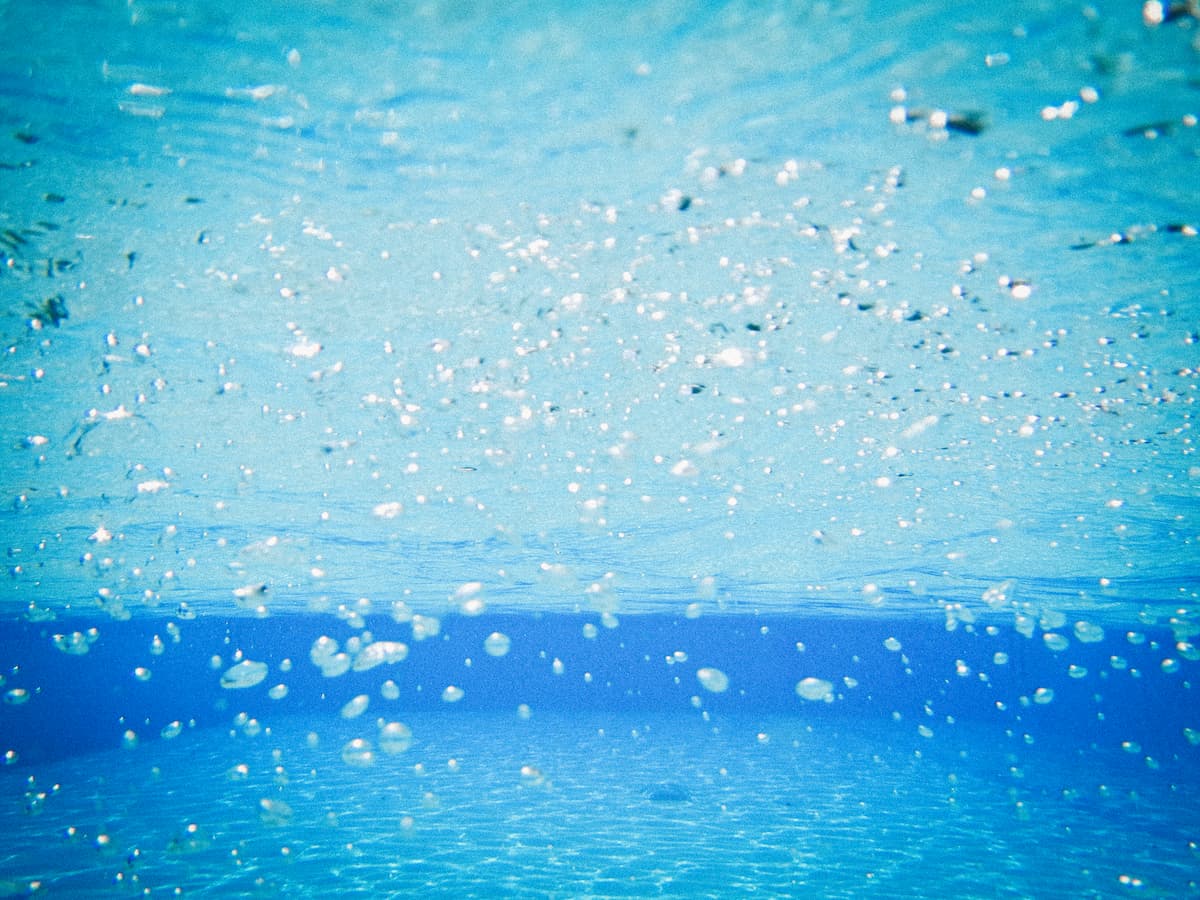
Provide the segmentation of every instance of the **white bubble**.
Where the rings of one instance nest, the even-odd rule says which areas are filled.
[[[146,682],[150,680],[152,676],[151,670],[145,667],[138,666],[134,669],[132,674],[135,679],[142,682]]]
[[[285,825],[290,821],[293,815],[293,810],[284,800],[277,798],[262,798],[259,802],[260,818],[263,823],[269,825]]]
[[[493,632],[485,639],[484,644],[485,651],[491,656],[496,657],[502,657],[508,653],[511,647],[511,639],[506,635],[499,632]]]
[[[443,701],[450,703],[454,703],[460,701],[466,693],[460,688],[453,685],[448,685],[443,691],[441,696]]]
[[[359,672],[366,671],[382,664],[394,664],[402,661],[407,658],[409,651],[408,645],[397,641],[378,641],[368,645],[360,650],[354,658],[352,667],[354,671]]]
[[[702,687],[711,692],[716,693],[720,693],[726,691],[729,686],[729,680],[726,674],[718,669],[710,667],[703,667],[697,671],[696,676]]]
[[[352,659],[349,654],[342,652],[333,655],[323,661],[320,667],[323,677],[332,678],[340,676],[350,670],[352,663]]]
[[[223,688],[232,689],[243,689],[255,686],[263,681],[268,673],[268,667],[266,663],[253,661],[246,659],[229,668],[221,677],[220,683]]]
[[[1074,632],[1076,639],[1083,643],[1095,643],[1103,641],[1105,633],[1101,626],[1083,621],[1077,621],[1074,626]]]
[[[418,641],[423,640],[437,636],[440,632],[440,622],[436,617],[423,616],[418,614],[414,614],[410,621],[413,639]]]
[[[361,694],[354,697],[343,706],[340,712],[341,717],[348,720],[355,718],[362,714],[367,708],[369,704],[369,697],[365,694]]]
[[[894,637],[888,637],[883,643],[884,647],[890,651],[897,652],[902,649],[902,645],[900,641]]]
[[[400,691],[398,686],[393,680],[387,680],[381,685],[380,692],[385,699],[394,700],[400,696]]]
[[[13,688],[6,692],[4,696],[4,702],[10,705],[21,705],[29,701],[30,695],[26,689],[22,688]]]
[[[390,755],[400,754],[408,750],[412,742],[412,733],[408,726],[398,722],[389,722],[380,727],[379,744],[381,750]]]
[[[1042,705],[1048,704],[1053,701],[1055,695],[1053,689],[1042,687],[1035,691],[1033,699],[1035,703]]]
[[[82,632],[76,631],[68,635],[55,634],[52,639],[55,647],[65,654],[72,655],[84,655],[90,650],[90,643]]]
[[[1043,635],[1043,640],[1045,644],[1051,651],[1060,652],[1069,646],[1069,640],[1066,636],[1053,632],[1048,632]]]
[[[323,668],[324,662],[331,658],[337,653],[340,648],[339,642],[327,636],[321,636],[315,640],[310,650],[310,659],[316,665]]]
[[[392,519],[403,513],[403,505],[399,502],[395,501],[379,503],[373,507],[373,515],[379,518],[386,519]]]
[[[172,739],[176,737],[182,732],[183,726],[181,722],[177,720],[170,723],[162,728],[160,734],[163,739]]]
[[[798,682],[795,688],[797,694],[806,700],[832,702],[834,698],[833,693],[833,686],[831,682],[814,677],[807,677]]]
[[[371,743],[362,738],[356,738],[346,743],[342,750],[342,759],[346,764],[358,767],[369,767],[375,762],[375,756]]]
[[[268,694],[269,698],[273,700],[280,700],[287,696],[288,692],[288,687],[284,684],[280,683],[269,689]]]

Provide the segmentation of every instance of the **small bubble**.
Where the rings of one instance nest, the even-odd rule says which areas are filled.
[[[1060,652],[1066,649],[1069,645],[1069,640],[1066,636],[1053,632],[1048,632],[1043,635],[1043,640],[1048,649],[1055,652]]]
[[[883,642],[883,646],[890,651],[894,652],[898,652],[902,649],[902,645],[900,641],[894,637],[889,637]]]
[[[484,640],[484,649],[488,655],[499,658],[505,656],[509,651],[511,647],[511,639],[505,634],[498,632],[493,632]]]
[[[243,689],[255,686],[263,681],[268,673],[268,667],[266,663],[253,661],[246,659],[229,668],[221,677],[221,687],[228,689]]]
[[[346,764],[358,767],[368,767],[374,764],[375,758],[372,746],[369,742],[361,738],[356,738],[345,744],[342,750],[342,759]]]
[[[380,750],[390,755],[397,755],[408,750],[412,742],[412,734],[409,727],[399,722],[390,722],[385,724],[380,728],[379,739]]]
[[[444,702],[451,703],[455,703],[459,701],[464,697],[465,693],[461,688],[453,685],[449,685],[442,692],[441,697]]]
[[[260,818],[263,823],[269,825],[285,825],[290,821],[293,815],[293,811],[289,804],[278,798],[262,798],[259,802]]]
[[[721,693],[727,690],[729,685],[729,680],[725,673],[718,669],[710,667],[704,667],[697,671],[696,676],[702,687],[711,692],[716,693]]]
[[[834,698],[832,682],[814,677],[807,677],[796,683],[795,692],[804,699],[814,701],[832,702]]]
[[[354,697],[341,708],[340,714],[342,718],[347,720],[355,718],[365,712],[369,704],[369,697],[365,694],[361,694]]]

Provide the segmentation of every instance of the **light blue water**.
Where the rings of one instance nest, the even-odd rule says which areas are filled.
[[[1200,467],[1192,434],[1199,356],[1197,22],[1181,8],[1156,25],[1156,5],[756,4],[462,4],[97,2],[56,8],[0,2],[0,454],[7,578],[0,590],[3,893],[412,894],[458,896],[1053,896],[1194,895],[1199,826],[1194,802],[1200,723],[1195,695]],[[409,726],[413,746],[389,755],[387,722]]]

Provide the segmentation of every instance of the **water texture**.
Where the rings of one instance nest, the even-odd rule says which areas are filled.
[[[210,894],[524,896],[1195,896],[1198,659],[1200,502],[1192,421],[1197,390],[1200,24],[1187,4],[620,3],[114,2],[44,4],[0,1],[0,527],[7,567],[0,593],[0,895]]]

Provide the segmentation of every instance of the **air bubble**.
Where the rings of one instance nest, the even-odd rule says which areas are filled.
[[[505,656],[509,651],[511,647],[511,639],[505,634],[498,632],[493,632],[484,640],[484,649],[488,655],[499,658]]]
[[[408,646],[402,642],[392,641],[378,641],[368,645],[360,650],[355,656],[352,665],[353,671],[358,672],[366,671],[383,664],[395,664],[406,659],[409,652]],[[336,655],[330,659],[337,659]]]
[[[1054,652],[1060,652],[1066,649],[1069,645],[1069,639],[1063,635],[1053,632],[1048,632],[1043,635],[1043,640],[1048,649]]]
[[[84,633],[76,631],[68,635],[55,634],[52,639],[55,647],[67,655],[82,655],[88,652],[92,643]]]
[[[409,727],[399,722],[388,722],[380,727],[379,738],[379,749],[390,755],[397,755],[408,750],[412,742],[412,734]]]
[[[451,703],[455,703],[459,701],[464,697],[465,693],[462,688],[452,685],[448,685],[442,692],[441,697],[444,702]]]
[[[1083,621],[1077,621],[1074,626],[1074,632],[1076,639],[1083,643],[1097,643],[1103,641],[1105,634],[1101,626]]]
[[[268,667],[266,663],[252,661],[247,659],[236,664],[227,670],[221,677],[220,683],[223,688],[230,689],[243,689],[255,686],[263,681],[268,673]]]
[[[375,758],[372,746],[369,742],[361,738],[357,738],[346,743],[342,750],[342,759],[346,764],[358,767],[368,767],[374,764]]]
[[[727,690],[729,685],[729,680],[725,673],[718,669],[710,667],[704,667],[697,671],[696,676],[702,687],[711,692],[716,693],[721,693]]]
[[[279,798],[263,798],[259,801],[260,819],[264,824],[276,826],[288,824],[293,815],[293,811],[289,804]]]
[[[894,652],[898,652],[902,649],[902,645],[900,641],[894,637],[889,637],[883,642],[883,646],[890,651]]]
[[[343,706],[340,712],[341,717],[348,720],[360,716],[367,708],[369,704],[369,697],[365,694],[361,694],[354,697]]]
[[[805,700],[831,702],[834,698],[832,682],[814,677],[807,677],[797,683],[795,689],[796,693]]]

